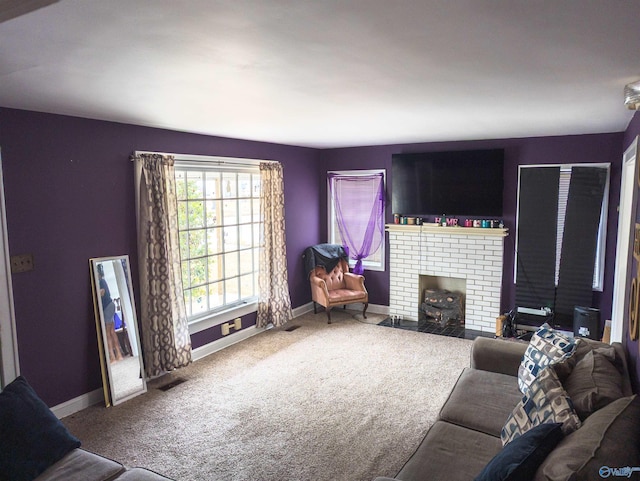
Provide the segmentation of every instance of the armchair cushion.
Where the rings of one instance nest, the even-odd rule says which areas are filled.
[[[336,289],[329,291],[329,299],[331,304],[346,304],[356,302],[361,302],[364,300],[366,293],[361,291],[356,291],[348,289]]]

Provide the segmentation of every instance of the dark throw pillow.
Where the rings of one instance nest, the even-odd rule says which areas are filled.
[[[506,445],[484,468],[474,481],[505,481],[510,480],[525,481],[532,478],[540,465],[548,455],[563,438],[562,423],[549,423],[536,426]]]
[[[23,481],[31,481],[70,451],[80,446],[80,441],[71,435],[21,375],[8,385],[0,394],[0,480]]]

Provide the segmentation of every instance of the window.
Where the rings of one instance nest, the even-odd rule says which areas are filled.
[[[541,224],[533,229],[536,235],[543,229],[552,228],[549,234],[553,239],[554,246],[552,255],[554,264],[551,281],[554,287],[558,287],[562,254],[562,248],[566,224],[566,216],[573,168],[594,168],[601,169],[605,178],[602,198],[596,200],[601,203],[598,208],[599,221],[597,228],[597,238],[595,248],[593,278],[592,286],[593,290],[602,290],[603,286],[608,203],[609,183],[609,164],[558,164],[552,165],[521,166],[519,176],[517,233],[516,246],[516,261],[514,265],[514,281],[517,283],[528,279],[518,279],[519,274],[523,274],[528,277],[518,254],[525,239],[520,238],[524,226],[520,225],[521,217],[521,204],[523,192],[523,171],[533,172],[539,171],[540,175],[531,187],[536,194],[548,188],[548,193],[543,194],[544,202],[551,201],[549,209],[545,210],[540,199],[533,201],[533,208],[539,215],[543,210],[553,218],[539,219],[545,226]],[[532,238],[538,253],[539,256],[542,242],[541,238]],[[550,171],[554,168],[559,171],[554,178]],[[551,174],[548,178],[543,173],[546,169]],[[540,257],[535,257],[534,262],[542,261]],[[535,275],[530,266],[529,275]],[[528,222],[533,222],[528,216]],[[523,268],[519,273],[518,268]]]
[[[328,173],[328,194],[329,228],[328,237],[330,243],[345,245],[349,248],[350,260],[350,266],[354,267],[356,262],[353,258],[359,251],[367,255],[362,262],[364,269],[384,271],[385,263],[384,230],[384,188],[385,170],[334,171]],[[339,216],[343,220],[349,239],[343,239],[338,221]]]
[[[178,212],[179,238],[184,296],[189,323],[198,322],[235,308],[257,302],[258,255],[261,244],[260,194],[261,186],[258,164],[242,163],[235,159],[208,158],[196,161],[176,158],[175,169]],[[213,325],[228,320],[228,318],[208,324]]]
[[[556,257],[555,282],[557,286],[560,269],[561,250],[563,241],[566,211],[572,169],[570,164],[563,164],[560,168],[557,228]],[[603,291],[604,281],[604,268],[608,203],[608,189],[609,181],[607,180],[605,187],[600,215],[600,220],[598,229],[593,282],[593,289],[599,291]],[[609,173],[607,165],[607,174]]]

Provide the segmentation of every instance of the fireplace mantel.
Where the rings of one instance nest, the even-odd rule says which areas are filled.
[[[396,232],[400,233],[405,232],[412,232],[434,234],[465,235],[494,236],[501,237],[508,237],[508,229],[504,228],[488,228],[472,227],[450,226],[443,227],[437,224],[429,223],[428,224],[416,225],[392,224],[386,224],[386,230],[390,232]]]

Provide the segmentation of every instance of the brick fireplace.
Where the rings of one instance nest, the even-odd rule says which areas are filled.
[[[442,227],[429,224],[419,226],[390,224],[385,227],[389,234],[390,254],[390,315],[416,321],[425,285],[433,286],[434,282],[442,288],[462,292],[465,298],[465,328],[487,332],[495,332],[495,321],[500,312],[500,304],[502,281],[504,240],[508,229],[486,228]]]

